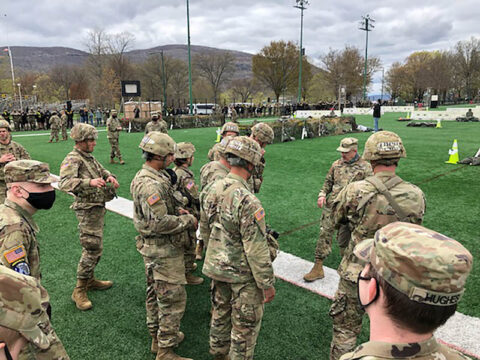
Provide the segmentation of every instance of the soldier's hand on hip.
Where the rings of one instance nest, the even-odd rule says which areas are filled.
[[[90,180],[90,186],[93,187],[101,188],[101,187],[105,186],[106,182],[101,178],[98,178]]]
[[[118,188],[120,186],[118,182],[115,177],[111,176],[109,176],[106,181],[113,184],[114,188]]]
[[[319,208],[323,208],[323,206],[324,206],[326,202],[326,197],[324,196],[320,196],[322,197],[319,197],[317,201],[317,205]]]
[[[275,288],[272,286],[273,287],[264,290],[264,298],[263,303],[268,303],[272,301],[274,299],[276,292]]]

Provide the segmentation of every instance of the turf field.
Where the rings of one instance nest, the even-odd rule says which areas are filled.
[[[109,291],[88,293],[95,307],[87,312],[78,312],[70,298],[75,282],[76,267],[80,252],[75,214],[69,208],[73,198],[57,191],[57,202],[51,211],[38,211],[35,217],[41,229],[39,235],[43,282],[50,294],[53,307],[53,323],[72,359],[155,359],[149,352],[150,340],[145,324],[143,262],[135,247],[136,232],[130,219],[107,212],[104,242],[104,255],[97,269],[98,277],[114,280],[115,286]],[[398,133],[404,141],[408,157],[400,162],[398,173],[402,178],[420,186],[427,196],[427,210],[424,225],[459,240],[478,258],[480,253],[479,247],[475,245],[479,238],[479,167],[445,164],[453,140],[458,139],[460,158],[473,155],[480,145],[480,123],[443,122],[443,129],[405,127],[407,123],[394,121],[402,114],[388,114],[381,117],[380,126]],[[316,206],[316,197],[331,163],[339,157],[335,149],[343,135],[271,145],[267,148],[265,178],[260,197],[267,214],[267,222],[280,233],[289,233],[280,238],[280,249],[312,261],[318,231],[318,220],[322,212]],[[276,285],[278,294],[273,302],[267,305],[256,351],[256,359],[327,359],[331,332],[331,323],[328,316],[329,300],[279,280]],[[211,359],[208,351],[209,303],[208,284],[188,288],[187,310],[181,327],[187,337],[178,350],[179,354],[197,359]],[[100,132],[94,155],[110,170],[117,175],[120,183],[119,195],[130,199],[129,184],[142,162],[138,146],[142,133],[121,134],[120,145],[126,166],[108,164],[110,148],[104,132]],[[59,173],[60,163],[73,146],[73,141],[47,144],[48,136],[27,136],[13,139],[25,146],[33,158],[48,162],[53,173]],[[215,127],[206,129],[174,130],[169,133],[177,141],[192,141],[197,149],[193,170],[197,174],[205,162],[207,152],[216,138]],[[479,264],[477,260],[467,285],[467,290],[457,310],[472,316],[480,317],[480,302],[477,295],[480,290]],[[341,259],[335,246],[331,255],[325,265],[335,268]],[[355,116],[359,124],[373,126],[371,116]],[[369,134],[356,134],[362,147]],[[364,331],[360,340],[366,340],[368,333]]]

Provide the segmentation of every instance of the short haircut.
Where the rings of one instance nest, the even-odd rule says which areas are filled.
[[[393,158],[391,159],[382,159],[372,160],[370,161],[372,168],[373,168],[378,165],[391,166],[393,165],[398,166],[398,161],[399,163],[400,158]]]
[[[142,156],[144,160],[148,161],[152,161],[156,155],[152,153],[145,151],[144,150]]]
[[[248,170],[248,166],[249,162],[237,156],[230,153],[226,153],[226,158],[228,162],[231,166],[244,168]]]
[[[181,158],[183,159],[178,159],[176,157],[174,161],[175,165],[180,166],[188,162],[188,157],[187,159]]]

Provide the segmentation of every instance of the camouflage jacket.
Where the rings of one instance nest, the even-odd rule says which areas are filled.
[[[55,130],[59,129],[61,126],[61,119],[56,115],[54,115],[49,118],[50,129]]]
[[[207,184],[226,177],[229,172],[229,168],[224,165],[218,161],[211,161],[203,166],[200,170],[200,178],[201,188],[204,189]]]
[[[166,122],[162,119],[161,121],[160,119],[156,121],[151,120],[153,121],[148,122],[145,128],[145,134],[148,134],[149,132],[156,131],[167,134],[168,132],[168,126]]]
[[[0,156],[2,156],[9,153],[14,155],[16,160],[26,160],[30,159],[30,155],[23,146],[16,142],[11,141],[7,144],[0,144]],[[0,187],[3,183],[3,187],[5,187],[4,178],[4,168],[7,163],[0,163]]]
[[[348,184],[345,188],[343,188],[333,202],[333,213],[335,226],[348,222],[351,232],[351,240],[346,249],[338,270],[339,275],[347,280],[356,282],[359,272],[363,269],[363,265],[353,252],[354,247],[363,240],[373,237],[376,231],[387,224],[401,220],[384,195],[380,194],[374,186],[366,179]],[[390,194],[408,217],[403,221],[421,225],[425,210],[425,197],[420,188],[407,182],[403,181],[389,190]],[[396,175],[391,172],[380,172],[372,176],[379,179],[384,184]]]
[[[119,139],[119,134],[121,130],[118,129],[122,126],[118,118],[109,117],[106,124],[107,128],[107,138],[110,139]]]
[[[220,146],[220,142],[219,142],[215,144],[209,150],[207,156],[210,161],[218,161],[219,157],[218,148]]]
[[[105,180],[110,176],[115,177],[98,162],[92,154],[78,149],[74,148],[66,157],[63,161],[60,168],[60,176],[59,187],[61,191],[74,193],[75,200],[72,206],[73,209],[87,209],[96,206],[105,206],[105,202],[111,200],[115,195],[115,189],[109,184],[102,188],[98,188],[90,186],[90,180],[97,178],[102,178]]]
[[[369,176],[374,175],[370,164],[359,157],[357,160],[351,163],[343,161],[343,159],[339,159],[334,162],[328,172],[321,190],[318,195],[318,197],[328,197],[327,202],[327,206],[331,206],[333,201],[343,187],[352,182],[362,180]]]
[[[232,283],[242,283],[254,281],[259,289],[266,289],[272,287],[274,283],[273,269],[266,237],[265,212],[259,200],[249,191],[247,182],[239,176],[230,173],[227,177],[212,184],[209,193],[216,196],[216,211],[207,213],[209,217],[213,217],[211,224],[211,231],[203,268],[203,273],[210,278],[220,281]]]
[[[178,208],[175,201],[169,175],[164,171],[157,171],[144,163],[141,170],[137,172],[130,186],[130,190],[134,204],[134,225],[139,234],[137,238],[137,250],[145,257],[150,259],[156,264],[154,278],[176,284],[186,284],[183,254],[183,232],[193,228],[195,221],[194,215],[178,215]]]
[[[263,174],[265,166],[265,160],[263,156],[262,156],[260,164],[259,164],[255,166],[251,176],[248,181],[249,187],[251,191],[255,193],[259,193],[263,180]]]
[[[188,168],[175,166],[174,170],[177,176],[177,188],[183,196],[187,198],[187,203],[185,208],[198,219],[201,217],[199,212],[200,208],[199,203],[199,192],[198,187],[195,183],[194,173]]]
[[[363,344],[359,346],[352,352],[343,355],[340,360],[353,360],[357,359],[370,360],[399,359],[437,360],[439,359],[450,360],[467,360],[469,358],[454,350],[442,344],[439,344],[434,337],[433,337],[428,340],[419,343],[393,344],[384,342],[372,341]]]
[[[61,115],[61,126],[63,127],[67,125],[67,122],[68,118],[66,114],[62,114],[64,115]]]
[[[39,249],[36,235],[39,230],[31,215],[17,204],[7,199],[4,204],[0,205],[0,248],[1,258],[0,263],[16,271],[25,275],[29,275],[39,279],[41,278],[40,268]]]

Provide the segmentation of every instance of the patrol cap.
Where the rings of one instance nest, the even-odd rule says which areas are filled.
[[[20,274],[4,266],[0,266],[0,302],[2,305],[0,308],[0,326],[5,327],[18,332],[29,341],[41,349],[46,349],[50,346],[50,342],[54,340],[51,336],[45,334],[42,330],[49,321],[42,303],[48,303],[49,299],[48,294],[44,288],[39,285],[38,281],[34,278]]]
[[[93,140],[97,139],[98,136],[97,131],[94,126],[84,123],[78,123],[73,126],[73,127],[70,133],[70,136],[74,141],[79,142],[89,140]]]
[[[166,156],[169,154],[175,154],[177,145],[173,139],[168,135],[157,131],[153,131],[145,135],[139,144],[139,148],[147,152],[157,155],[162,156]]]
[[[355,255],[366,262],[370,262],[380,276],[389,284],[412,300],[421,303],[437,306],[448,306],[457,304],[463,293],[466,280],[472,267],[473,259],[471,253],[458,242],[442,234],[415,224],[400,222],[394,222],[378,230],[375,234],[374,239],[368,239],[361,242],[354,249]]]
[[[274,136],[274,132],[272,128],[268,125],[265,123],[258,123],[253,126],[251,130],[252,134],[255,138],[263,143],[271,144],[273,142]]]
[[[155,117],[159,117],[159,115],[158,111],[154,110],[156,111],[151,111],[151,112],[150,114],[152,118]]]
[[[244,136],[237,136],[229,141],[226,147],[225,152],[227,154],[232,154],[236,156],[249,162],[254,165],[258,165],[259,164],[263,154],[259,144],[254,140],[248,137]]]
[[[336,150],[340,152],[348,152],[352,150],[357,150],[358,148],[358,139],[351,137],[346,137],[348,138],[343,138],[340,143],[340,145]]]
[[[367,139],[364,150],[363,157],[366,160],[393,159],[406,157],[406,152],[401,139],[396,133],[388,131],[380,131],[373,134]]]
[[[4,168],[5,178],[5,183],[24,182],[29,182],[41,184],[49,184],[56,181],[50,174],[49,164],[34,160],[17,160],[8,163]]]
[[[0,123],[0,128],[5,128],[9,131],[11,130],[10,127],[9,123],[2,117],[1,116]]]
[[[112,109],[110,113],[111,115],[116,114],[117,114],[117,110],[116,109]]]
[[[227,132],[234,132],[238,135],[240,131],[239,132],[239,128],[237,124],[233,122],[226,122],[223,126],[221,130],[221,135],[225,134]]]
[[[181,142],[177,144],[177,148],[175,154],[175,158],[180,159],[187,159],[193,156],[195,151],[195,147],[192,143],[188,142]]]

